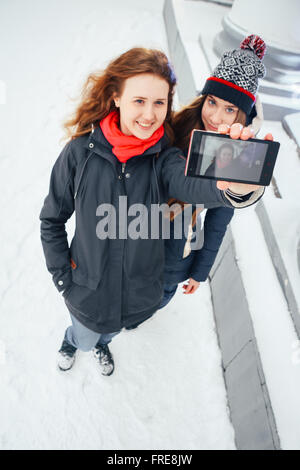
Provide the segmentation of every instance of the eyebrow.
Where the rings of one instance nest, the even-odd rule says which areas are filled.
[[[224,105],[228,107],[237,108],[237,109],[239,108],[235,105],[228,102],[229,104]],[[212,95],[208,95],[208,97],[214,100],[215,100],[214,96]]]
[[[132,97],[134,98],[146,100],[148,99],[145,97],[137,96]],[[166,98],[158,98],[155,100],[166,101]]]

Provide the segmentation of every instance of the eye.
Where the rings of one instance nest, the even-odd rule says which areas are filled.
[[[164,105],[165,103],[162,101],[158,100],[157,102],[156,100],[156,104],[160,105]]]
[[[227,109],[226,107],[226,112],[228,112],[230,114],[234,113],[235,111],[236,113],[236,109],[228,107]]]
[[[136,99],[135,102],[136,103],[140,104],[144,103],[144,100],[140,99]]]
[[[217,103],[212,99],[208,99],[209,106],[210,105],[214,105]]]

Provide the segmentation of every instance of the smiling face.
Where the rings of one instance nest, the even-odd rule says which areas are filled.
[[[217,167],[220,168],[224,168],[228,166],[232,161],[234,153],[233,147],[229,144],[229,145],[225,143],[219,149],[217,153]]]
[[[168,102],[169,84],[165,80],[154,74],[139,74],[125,80],[121,95],[114,97],[115,104],[120,110],[120,128],[123,134],[128,135],[133,135],[140,139],[148,139],[164,122],[168,108]]]
[[[217,131],[219,124],[226,124],[230,126],[234,123],[237,117],[239,109],[238,107],[228,102],[213,95],[208,95],[205,100],[202,109],[201,117],[206,131]]]
[[[225,164],[229,164],[233,157],[233,153],[232,149],[228,147],[224,147],[219,154],[218,159]]]

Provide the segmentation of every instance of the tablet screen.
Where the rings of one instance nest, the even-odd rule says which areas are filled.
[[[266,156],[268,149],[268,144],[263,142],[250,142],[230,139],[208,135],[203,135],[199,147],[199,142],[193,147],[192,152],[197,158],[197,166],[195,170],[195,175],[237,179],[246,181],[250,179],[258,182],[260,179]]]

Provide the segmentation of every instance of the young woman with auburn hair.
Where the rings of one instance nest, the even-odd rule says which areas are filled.
[[[126,79],[141,74],[152,74],[164,80],[168,83],[169,87],[167,95],[167,106],[164,124],[165,131],[171,145],[174,140],[174,134],[170,123],[172,108],[174,89],[176,82],[176,77],[164,53],[158,50],[154,50],[143,48],[132,48],[110,63],[105,70],[89,74],[89,75],[83,86],[81,97],[81,102],[77,108],[73,116],[64,123],[66,134],[65,138],[73,139],[93,131],[94,126],[98,126],[100,120],[104,118],[111,112],[117,109],[113,97],[115,95],[121,95],[125,84]],[[148,136],[141,135],[140,138],[144,140]]]
[[[64,124],[69,139],[55,163],[51,175],[49,192],[40,214],[42,243],[48,269],[58,290],[62,292],[73,323],[67,329],[59,352],[58,365],[61,370],[68,370],[73,366],[77,349],[87,351],[93,348],[103,375],[111,375],[114,369],[114,363],[108,344],[121,329],[149,318],[159,307],[163,292],[164,242],[160,233],[158,237],[144,236],[129,236],[132,220],[131,209],[137,205],[144,207],[147,214],[151,214],[151,209],[172,197],[193,203],[205,203],[230,207],[247,204],[248,192],[255,190],[254,199],[259,200],[264,189],[240,184],[241,200],[230,193],[237,189],[233,182],[218,190],[214,181],[195,181],[184,176],[185,161],[179,150],[170,146],[173,136],[170,124],[172,100],[176,79],[166,56],[161,51],[141,48],[133,48],[111,62],[103,72],[91,74],[84,85],[81,100],[73,116]],[[75,234],[69,248],[65,224],[75,210]],[[147,227],[147,216],[141,222]]]

